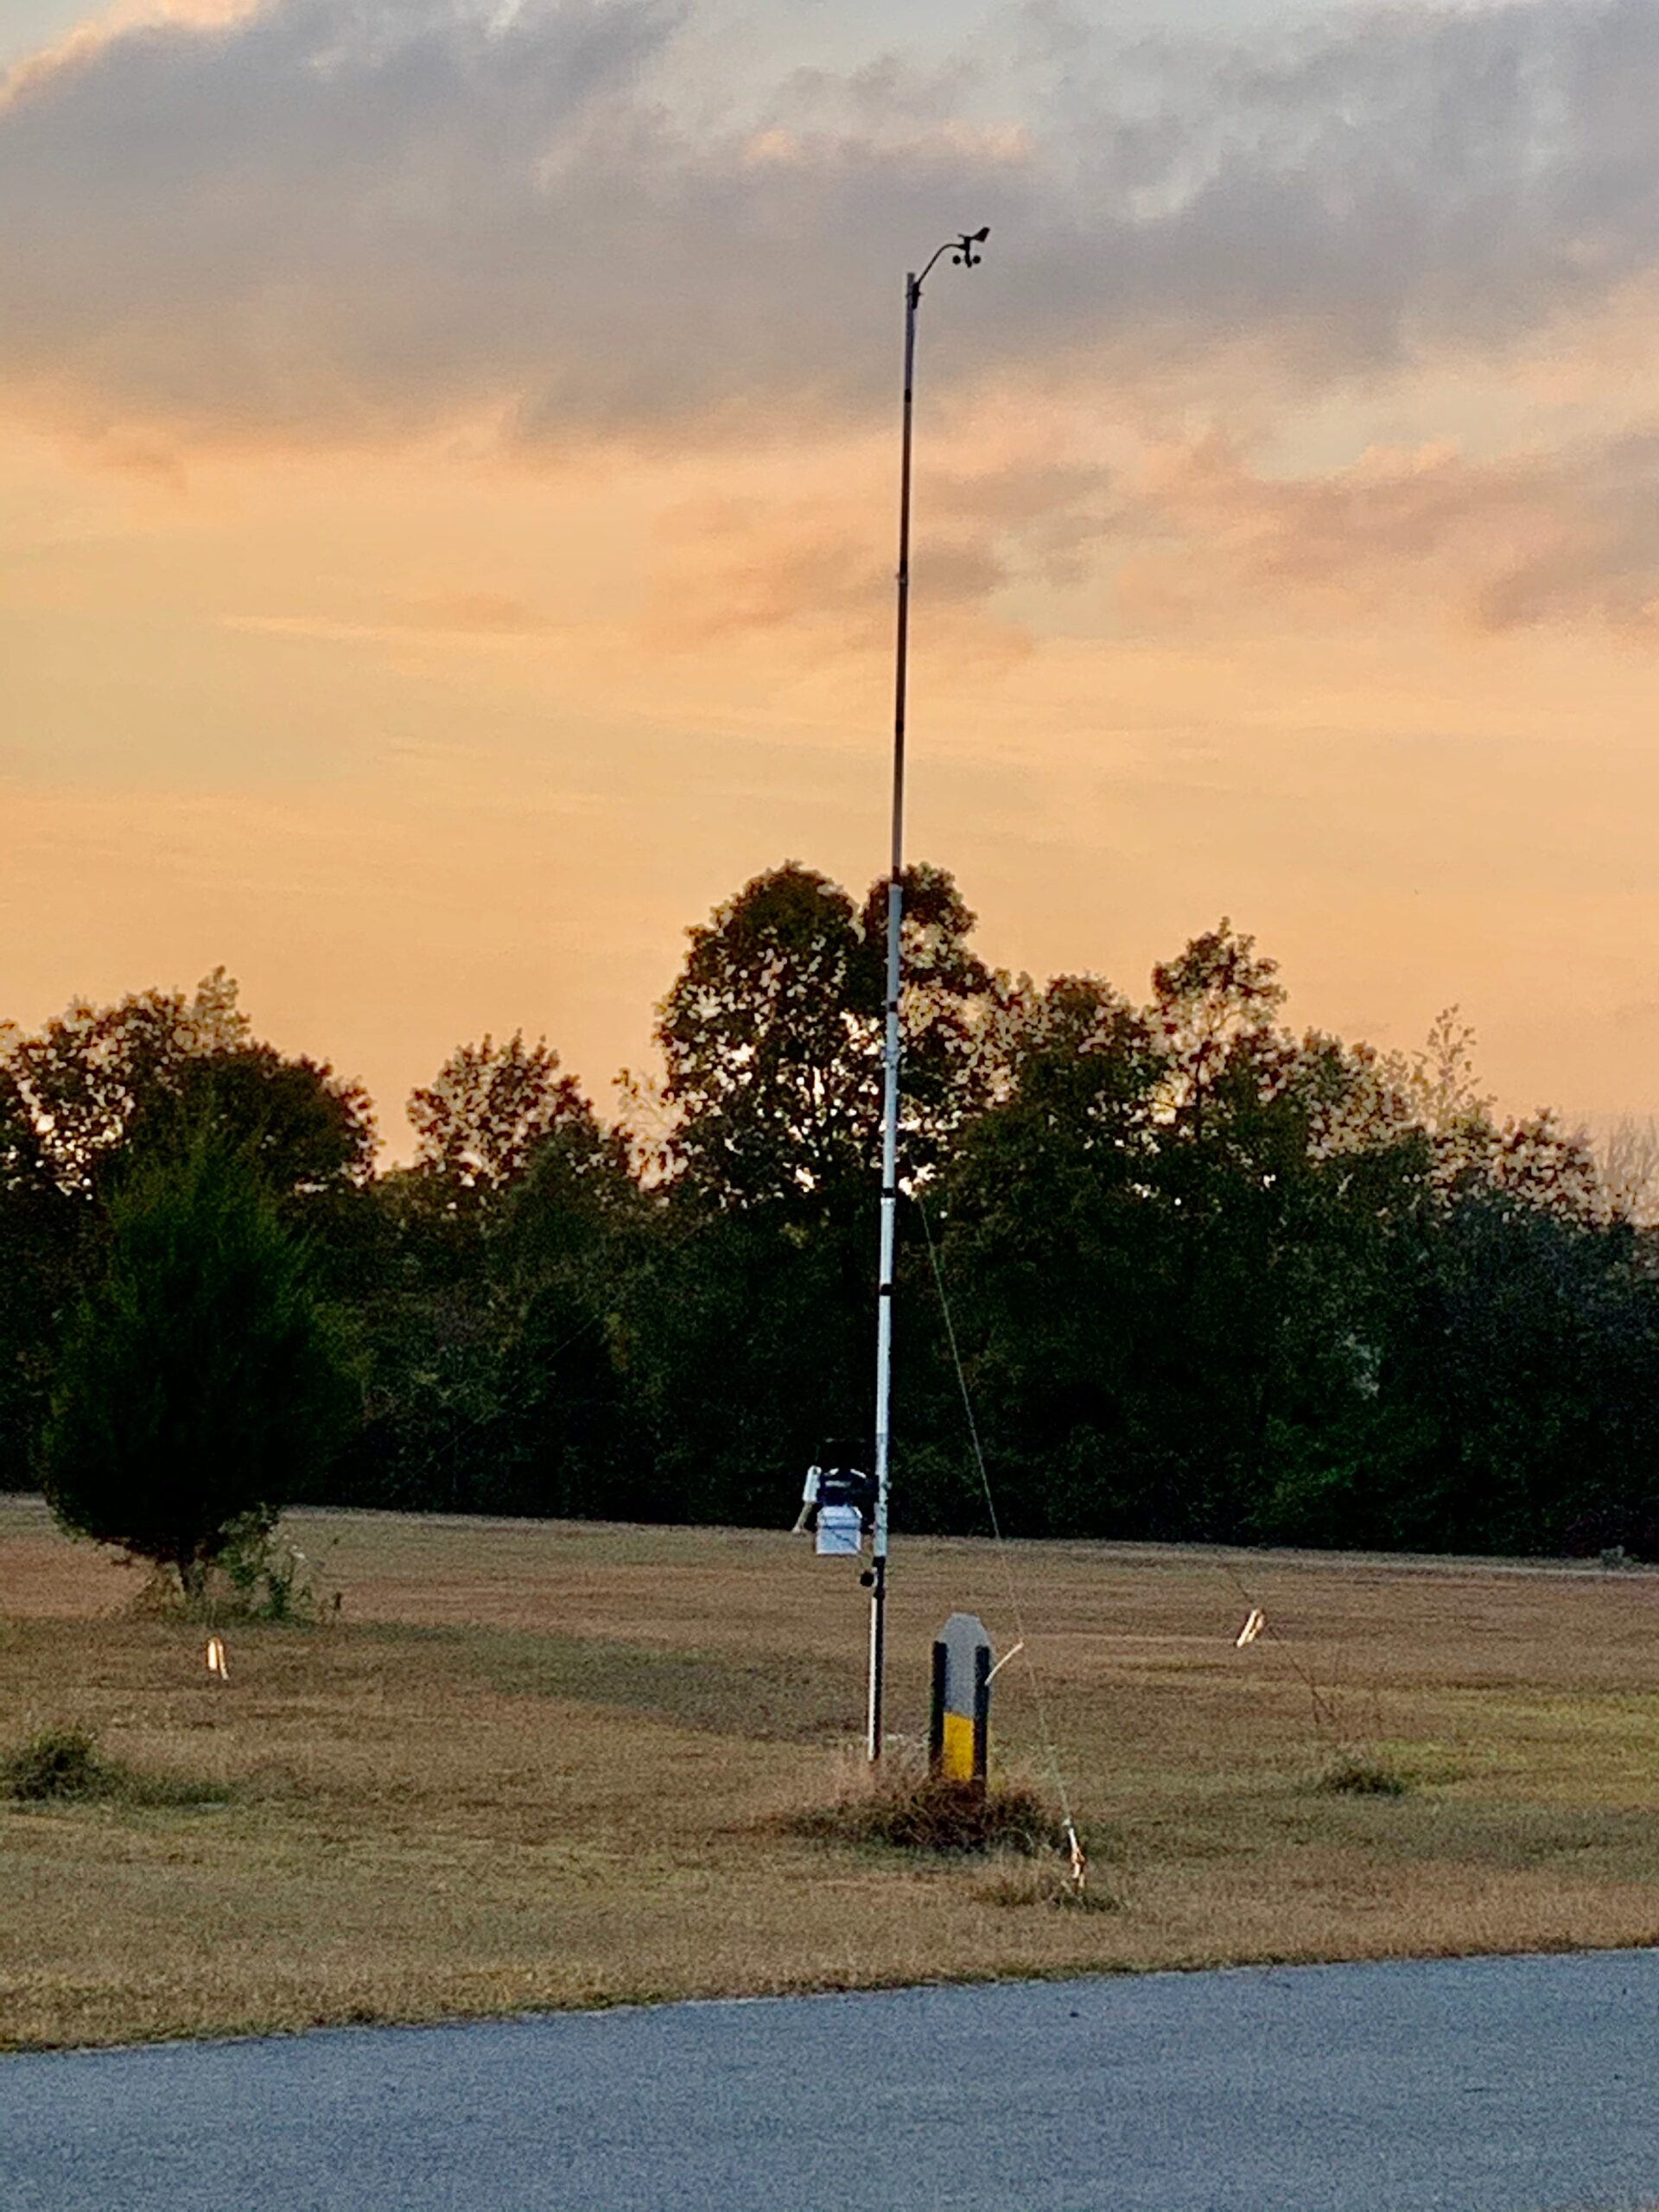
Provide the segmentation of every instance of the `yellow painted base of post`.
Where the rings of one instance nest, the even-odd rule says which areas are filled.
[[[953,1712],[943,1714],[942,1742],[937,1770],[945,1778],[955,1781],[973,1781],[979,1764],[976,1756],[978,1732],[971,1718]]]

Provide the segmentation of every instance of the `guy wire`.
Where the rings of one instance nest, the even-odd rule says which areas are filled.
[[[929,1256],[976,1469],[987,1510],[1017,1640],[1016,1650],[1023,1650],[1046,1759],[1062,1808],[1063,1824],[1070,1847],[1073,1880],[1080,1891],[1085,1878],[1086,1856],[1076,1827],[1071,1799],[1055,1749],[1033,1653],[1027,1632],[1007,1540],[1003,1536],[955,1327],[953,1315],[926,1205],[918,1192],[912,1192],[924,1230]]]

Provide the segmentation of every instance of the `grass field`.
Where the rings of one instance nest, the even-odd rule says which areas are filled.
[[[768,1534],[306,1514],[289,1530],[344,1598],[327,1627],[229,1629],[227,1685],[207,1677],[202,1630],[124,1616],[137,1577],[97,1550],[58,1538],[38,1501],[0,1498],[0,1750],[40,1723],[83,1721],[129,1769],[172,1786],[81,1804],[0,1804],[0,2047],[28,2047],[729,1993],[869,1986],[932,1978],[1648,1942],[1659,1932],[1659,1575],[1069,1544],[1018,1548],[1014,1562],[1058,1754],[1092,1846],[1091,1887],[1116,1910],[1063,1910],[994,1868],[797,1839],[778,1815],[830,1796],[861,1719],[863,1599],[849,1562],[817,1562],[804,1541]],[[913,1541],[895,1556],[893,1725],[921,1733],[931,1634],[953,1606],[981,1611],[1002,1649],[1013,1640],[997,1556],[975,1541]],[[997,1679],[994,1745],[1005,1769],[1041,1781],[1047,1770],[1023,1656]],[[1344,1759],[1403,1777],[1402,1796],[1337,1794],[1314,1785]],[[1233,1642],[1249,1604],[1265,1609],[1268,1633],[1243,1651]]]

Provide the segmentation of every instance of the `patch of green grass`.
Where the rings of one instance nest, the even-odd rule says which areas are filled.
[[[1393,1851],[1400,1859],[1417,1864],[1454,1862],[1510,1873],[1545,1870],[1587,1872],[1598,1879],[1619,1878],[1649,1885],[1659,1884],[1659,1834],[1649,1811],[1616,1808],[1574,1808],[1448,1800],[1413,1807],[1394,1836]]]
[[[79,1726],[60,1724],[39,1727],[0,1758],[0,1793],[23,1802],[84,1801],[109,1795],[114,1771],[99,1752],[95,1732]]]
[[[1412,1784],[1400,1770],[1382,1758],[1351,1756],[1335,1759],[1315,1777],[1313,1786],[1319,1794],[1350,1796],[1399,1798],[1407,1795]]]
[[[1060,1911],[1111,1913],[1125,1910],[1125,1899],[1117,1886],[1102,1881],[1091,1869],[1081,1885],[1073,1878],[1068,1857],[1047,1852],[1038,1857],[1004,1855],[974,1890],[975,1897],[985,1903],[1003,1908],[1039,1908]]]
[[[188,1810],[229,1804],[233,1794],[228,1783],[178,1773],[147,1773],[123,1768],[117,1770],[117,1777],[111,1797],[114,1802],[138,1808]]]
[[[228,1802],[231,1792],[226,1784],[175,1774],[142,1772],[110,1758],[100,1750],[95,1732],[79,1725],[60,1723],[36,1729],[0,1758],[0,1795],[24,1805],[66,1805],[94,1802],[149,1808],[174,1808]]]

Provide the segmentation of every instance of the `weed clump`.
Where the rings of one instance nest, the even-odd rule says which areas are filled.
[[[184,1579],[172,1565],[158,1566],[129,1605],[133,1617],[216,1627],[235,1622],[317,1626],[341,1610],[340,1591],[324,1595],[311,1562],[296,1546],[282,1541],[254,1516],[234,1528],[218,1559]]]
[[[1336,1761],[1323,1770],[1312,1785],[1319,1794],[1396,1798],[1407,1794],[1410,1785],[1404,1774],[1382,1760],[1351,1758]]]
[[[931,1774],[887,1770],[827,1804],[790,1815],[784,1824],[791,1832],[817,1840],[859,1846],[878,1846],[934,1855],[959,1855],[999,1850],[1027,1858],[1065,1849],[1066,1840],[1060,1825],[1034,1791],[1020,1784],[983,1785]]]
[[[105,1802],[150,1808],[189,1808],[224,1803],[232,1795],[226,1783],[178,1775],[141,1773],[110,1758],[100,1751],[95,1732],[78,1725],[57,1724],[41,1727],[0,1757],[0,1796],[20,1803],[41,1804]]]
[[[21,1802],[80,1801],[107,1796],[114,1786],[115,1771],[99,1752],[94,1733],[80,1726],[59,1725],[39,1728],[0,1758],[0,1793]]]

